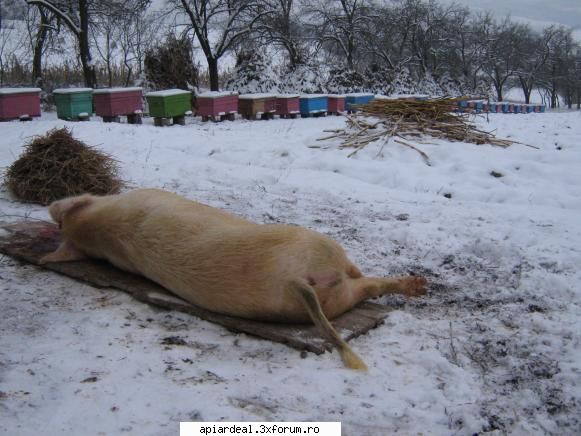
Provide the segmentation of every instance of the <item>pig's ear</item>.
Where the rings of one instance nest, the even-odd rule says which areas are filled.
[[[92,203],[94,199],[92,195],[86,194],[81,196],[69,198],[57,201],[51,204],[49,208],[49,212],[54,221],[61,224],[65,217],[66,216],[78,211]]]
[[[72,214],[89,205],[93,202],[94,198],[90,194],[86,194],[81,196],[70,199],[69,201],[65,200],[65,204],[62,207],[61,212],[63,216]]]

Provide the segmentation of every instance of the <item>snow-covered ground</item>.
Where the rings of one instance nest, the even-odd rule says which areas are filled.
[[[367,374],[345,370],[336,352],[305,357],[283,345],[231,333],[218,326],[184,314],[161,311],[133,300],[122,292],[94,288],[6,257],[0,258],[0,429],[5,434],[176,435],[179,421],[206,420],[342,421],[344,435],[430,434],[437,435],[488,433],[573,435],[581,433],[581,272],[581,112],[520,115],[495,115],[477,120],[483,128],[537,147],[515,145],[507,149],[441,141],[417,145],[430,156],[431,168],[413,150],[391,142],[378,157],[379,146],[371,145],[350,159],[348,150],[308,148],[328,129],[344,127],[342,117],[207,124],[192,120],[184,127],[154,128],[147,119],[145,125],[61,122],[52,113],[30,123],[0,123],[0,166],[10,166],[30,137],[66,124],[76,137],[117,157],[131,186],[163,188],[261,222],[296,223],[322,232],[340,241],[366,274],[383,275],[413,272],[425,275],[431,283],[429,296],[415,300],[387,297],[379,301],[395,308],[384,325],[351,343],[371,368]],[[17,203],[3,188],[0,192],[0,220],[11,221],[24,217],[48,219],[45,208]],[[165,338],[178,336],[186,345],[166,345]]]

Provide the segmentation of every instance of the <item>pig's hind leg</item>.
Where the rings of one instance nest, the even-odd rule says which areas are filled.
[[[416,276],[391,277],[387,278],[362,277],[347,271],[348,277],[337,273],[325,273],[311,274],[307,277],[308,283],[316,289],[324,313],[330,320],[349,310],[362,301],[388,294],[399,294],[412,297],[423,296],[426,292],[427,282],[425,278]]]
[[[367,277],[363,277],[352,279],[347,279],[347,287],[349,288],[354,305],[361,301],[369,298],[373,298],[388,294],[399,294],[412,297],[418,297],[426,294],[427,281],[424,277],[418,276],[403,276],[399,277],[377,278]]]

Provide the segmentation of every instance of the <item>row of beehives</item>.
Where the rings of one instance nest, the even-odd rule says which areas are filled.
[[[522,114],[529,113],[543,113],[547,110],[545,105],[529,104],[522,104],[506,102],[489,102],[477,100],[463,100],[458,102],[458,112],[466,113],[513,113],[517,114],[522,113]]]
[[[192,92],[176,89],[151,92],[144,94],[142,88],[114,88],[102,89],[78,88],[54,89],[53,94],[59,119],[78,120],[88,119],[93,112],[107,122],[119,120],[120,116],[127,116],[128,123],[141,123],[141,117],[144,111],[144,102],[147,107],[146,112],[155,119],[155,125],[184,124],[186,115],[192,114]],[[375,97],[371,94],[328,95],[324,94],[295,95],[291,94],[278,95],[270,94],[240,94],[233,92],[207,92],[196,95],[197,110],[196,115],[201,116],[204,121],[211,120],[234,119],[238,113],[245,119],[272,118],[276,115],[283,117],[312,116],[353,110],[353,105],[366,104]],[[5,88],[0,90],[0,120],[25,119],[40,116],[40,88]]]
[[[314,94],[303,95],[293,94],[278,95],[270,94],[240,94],[233,92],[207,92],[196,95],[197,106],[196,115],[201,116],[204,121],[211,120],[234,119],[238,113],[244,118],[249,119],[281,117],[311,116],[354,111],[354,106],[370,102],[375,97],[371,94],[359,93],[342,95]],[[120,120],[120,116],[127,116],[128,123],[140,123],[144,107],[143,88],[114,88],[102,89],[78,88],[54,89],[53,94],[59,119],[78,120],[88,119],[93,112],[107,122]],[[184,124],[186,115],[192,114],[192,92],[176,89],[145,93],[145,102],[149,115],[153,117],[155,125]],[[0,88],[0,121],[15,119],[29,119],[40,116],[40,88]],[[484,112],[517,113],[545,112],[545,105],[522,105],[510,103],[489,103],[477,100],[460,100],[458,104],[458,111],[479,113]]]

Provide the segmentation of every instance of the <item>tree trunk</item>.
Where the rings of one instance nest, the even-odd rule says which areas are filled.
[[[294,70],[297,66],[305,63],[301,52],[300,51],[293,43],[289,42],[290,43],[285,44],[285,46],[289,55],[289,64],[291,70]]]
[[[501,102],[503,101],[503,83],[499,77],[499,75],[497,71],[496,70],[493,78],[492,76],[492,80],[497,94],[498,101]]]
[[[350,35],[348,39],[348,45],[347,62],[349,70],[353,71],[354,69],[354,62],[353,58],[354,46],[352,35]]]
[[[495,83],[495,86],[497,94],[497,98],[499,102],[502,102],[503,100],[503,93],[502,86],[497,86]]]
[[[551,103],[550,107],[553,109],[554,109],[558,107],[558,97],[556,83],[553,82],[552,84],[551,91]]]
[[[112,68],[111,51],[110,46],[111,48],[111,40],[110,31],[107,31],[106,42],[107,46],[106,51],[106,62],[108,78],[108,86],[110,89],[113,85],[113,73]]]
[[[530,97],[532,88],[533,87],[529,85],[529,80],[519,76],[519,80],[521,85],[521,88],[525,97],[525,103],[528,104],[530,103]]]
[[[207,60],[208,64],[208,68],[210,79],[210,87],[211,91],[219,91],[219,84],[218,63],[218,59],[212,57],[208,57]]]
[[[36,37],[33,56],[33,65],[32,76],[34,85],[41,88],[43,84],[42,75],[42,58],[44,46],[48,33],[48,29],[49,21],[47,13],[43,9],[39,7],[41,19],[40,25]]]
[[[81,62],[82,64],[85,82],[85,86],[89,88],[94,88],[97,86],[97,82],[95,68],[90,54],[89,35],[89,23],[88,0],[79,0],[80,29],[81,31],[79,35],[79,46]]]

